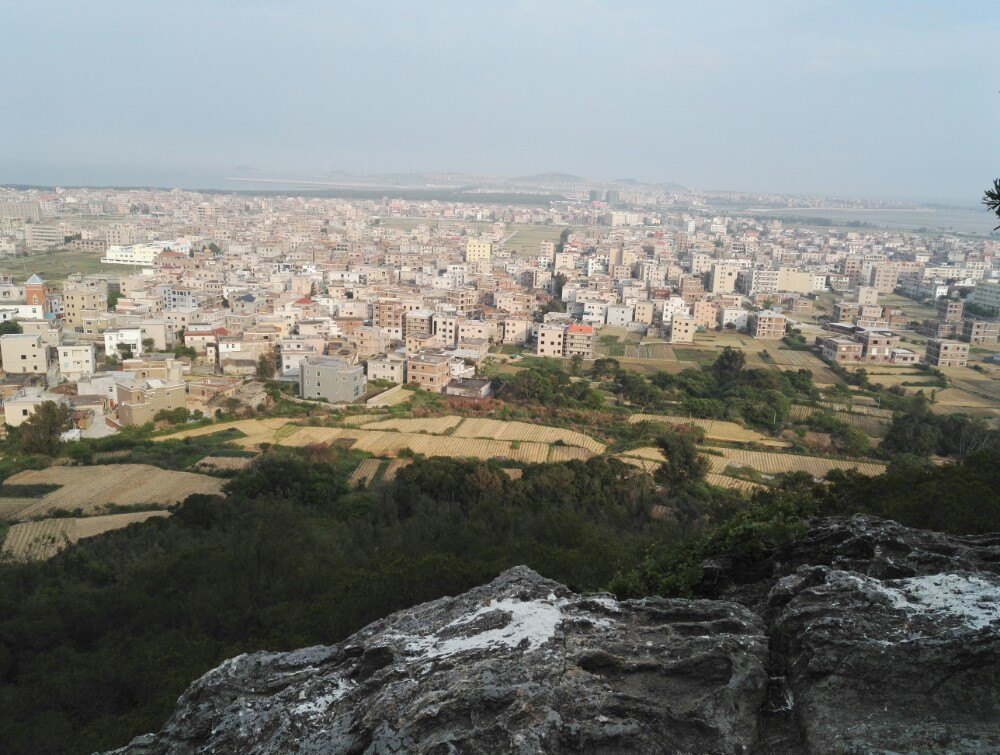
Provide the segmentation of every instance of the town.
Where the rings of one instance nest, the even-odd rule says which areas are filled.
[[[301,400],[385,407],[407,399],[406,387],[462,398],[490,397],[492,377],[530,354],[583,364],[610,357],[631,370],[678,372],[726,345],[743,350],[751,363],[811,369],[819,384],[837,382],[829,367],[880,373],[878,383],[918,385],[950,377],[950,405],[995,418],[1000,412],[998,337],[1000,301],[1000,240],[969,235],[807,226],[749,214],[725,215],[692,191],[641,187],[577,188],[573,197],[521,205],[394,199],[380,201],[234,193],[107,189],[3,190],[0,194],[0,306],[3,410],[7,427],[17,427],[47,400],[69,407],[73,426],[62,439],[99,438],[188,409],[191,418],[265,409],[271,400],[264,383],[275,379]]]

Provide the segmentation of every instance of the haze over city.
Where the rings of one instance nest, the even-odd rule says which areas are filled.
[[[18,21],[0,26],[0,64],[6,72],[4,117],[0,121],[0,184],[230,186],[230,177],[310,178],[343,170],[353,175],[444,171],[511,176],[557,171],[603,180],[631,177],[646,182],[675,182],[700,189],[781,192],[975,204],[992,176],[1000,102],[994,54],[1000,18],[995,3],[719,3],[710,7],[658,2],[364,3],[284,2],[63,3],[14,1],[5,15]]]

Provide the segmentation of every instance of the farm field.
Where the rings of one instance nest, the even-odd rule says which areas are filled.
[[[554,225],[510,224],[507,229],[508,236],[502,247],[518,256],[536,256],[540,254],[540,245],[542,241],[551,241],[558,244],[562,233],[566,226]]]
[[[314,444],[341,442],[349,443],[351,448],[381,456],[394,456],[404,449],[429,456],[445,456],[457,458],[476,458],[481,459],[502,458],[531,463],[543,463],[549,459],[550,446],[546,443],[518,442],[388,431],[343,428],[303,427],[299,431],[282,441],[281,445],[299,447]],[[588,458],[594,454],[582,449],[576,449],[577,453],[585,454]]]
[[[194,471],[200,472],[239,471],[248,467],[254,459],[250,457],[208,456],[206,456],[191,467]]]
[[[58,282],[64,280],[71,274],[78,272],[86,274],[111,271],[125,276],[138,271],[141,267],[126,265],[102,265],[100,254],[73,252],[64,249],[38,253],[23,257],[3,259],[0,263],[0,273],[12,275],[21,283],[34,272],[47,282]]]
[[[759,489],[765,488],[765,486],[759,484],[751,481],[739,479],[725,475],[710,473],[706,475],[706,482],[712,485],[749,492]]]
[[[888,429],[890,419],[873,414],[865,413],[856,413],[829,409],[835,418],[870,435],[877,436],[884,436]],[[788,416],[795,420],[805,419],[811,415],[820,411],[818,407],[799,405],[793,405]],[[856,407],[860,409],[868,409],[868,407]]]
[[[754,442],[785,447],[786,443],[752,430],[730,421],[690,418],[675,416],[644,414],[634,414],[629,417],[629,424],[636,424],[643,421],[658,422],[674,425],[694,425],[705,430],[706,438],[727,442]]]
[[[134,464],[91,467],[58,466],[40,470],[21,471],[5,480],[10,484],[34,485],[38,484],[59,485],[59,489],[33,500],[31,504],[18,510],[15,518],[22,520],[45,515],[52,511],[81,509],[85,513],[97,511],[104,504],[131,505],[156,504],[164,507],[174,504],[195,493],[220,494],[225,479],[187,472],[170,471],[147,465]]]
[[[290,420],[285,418],[245,419],[233,422],[208,425],[154,438],[155,441],[180,440],[189,437],[197,437],[225,432],[233,434],[232,441],[245,448],[257,447],[262,443],[274,443],[276,435],[281,429],[290,424]]]
[[[380,459],[364,459],[349,477],[348,482],[351,486],[356,487],[363,485],[367,487],[373,482],[384,462]]]
[[[445,416],[441,417],[416,419],[392,419],[362,423],[363,429],[382,430],[394,430],[404,432],[424,432],[434,434],[444,434],[462,422],[462,417],[456,416]]]
[[[764,474],[770,475],[800,471],[808,473],[817,478],[824,477],[831,469],[857,469],[861,474],[872,475],[881,474],[886,469],[884,464],[873,462],[823,458],[803,455],[753,451],[728,448],[712,448],[723,455],[707,455],[711,473],[722,474],[729,466],[742,467],[750,467]]]
[[[605,449],[605,445],[587,435],[576,431],[560,428],[514,421],[510,422],[490,419],[466,418],[456,428],[452,434],[456,437],[473,438],[490,438],[503,441],[526,441],[544,443],[554,443],[560,441],[568,445],[587,449],[592,455],[602,453]]]
[[[169,516],[169,511],[144,511],[82,518],[62,518],[20,523],[11,527],[3,544],[2,555],[18,560],[29,560],[49,558],[67,545],[87,537],[91,537],[155,517]]]
[[[389,481],[393,480],[401,469],[407,466],[412,462],[408,459],[391,459],[388,463],[383,473],[383,481]]]

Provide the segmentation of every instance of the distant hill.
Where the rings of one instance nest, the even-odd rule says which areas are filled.
[[[554,172],[548,172],[529,176],[524,176],[516,178],[517,181],[541,183],[585,183],[586,179],[577,175]]]

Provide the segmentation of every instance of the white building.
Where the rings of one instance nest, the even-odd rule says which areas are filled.
[[[123,349],[127,348],[130,349],[133,356],[139,356],[143,353],[142,338],[142,332],[140,328],[126,328],[128,329],[106,330],[104,334],[105,354],[115,358],[120,358],[119,344]]]
[[[93,374],[96,370],[96,350],[93,343],[78,345],[62,345],[57,347],[58,356],[57,360],[61,378],[74,382],[85,375]]]

